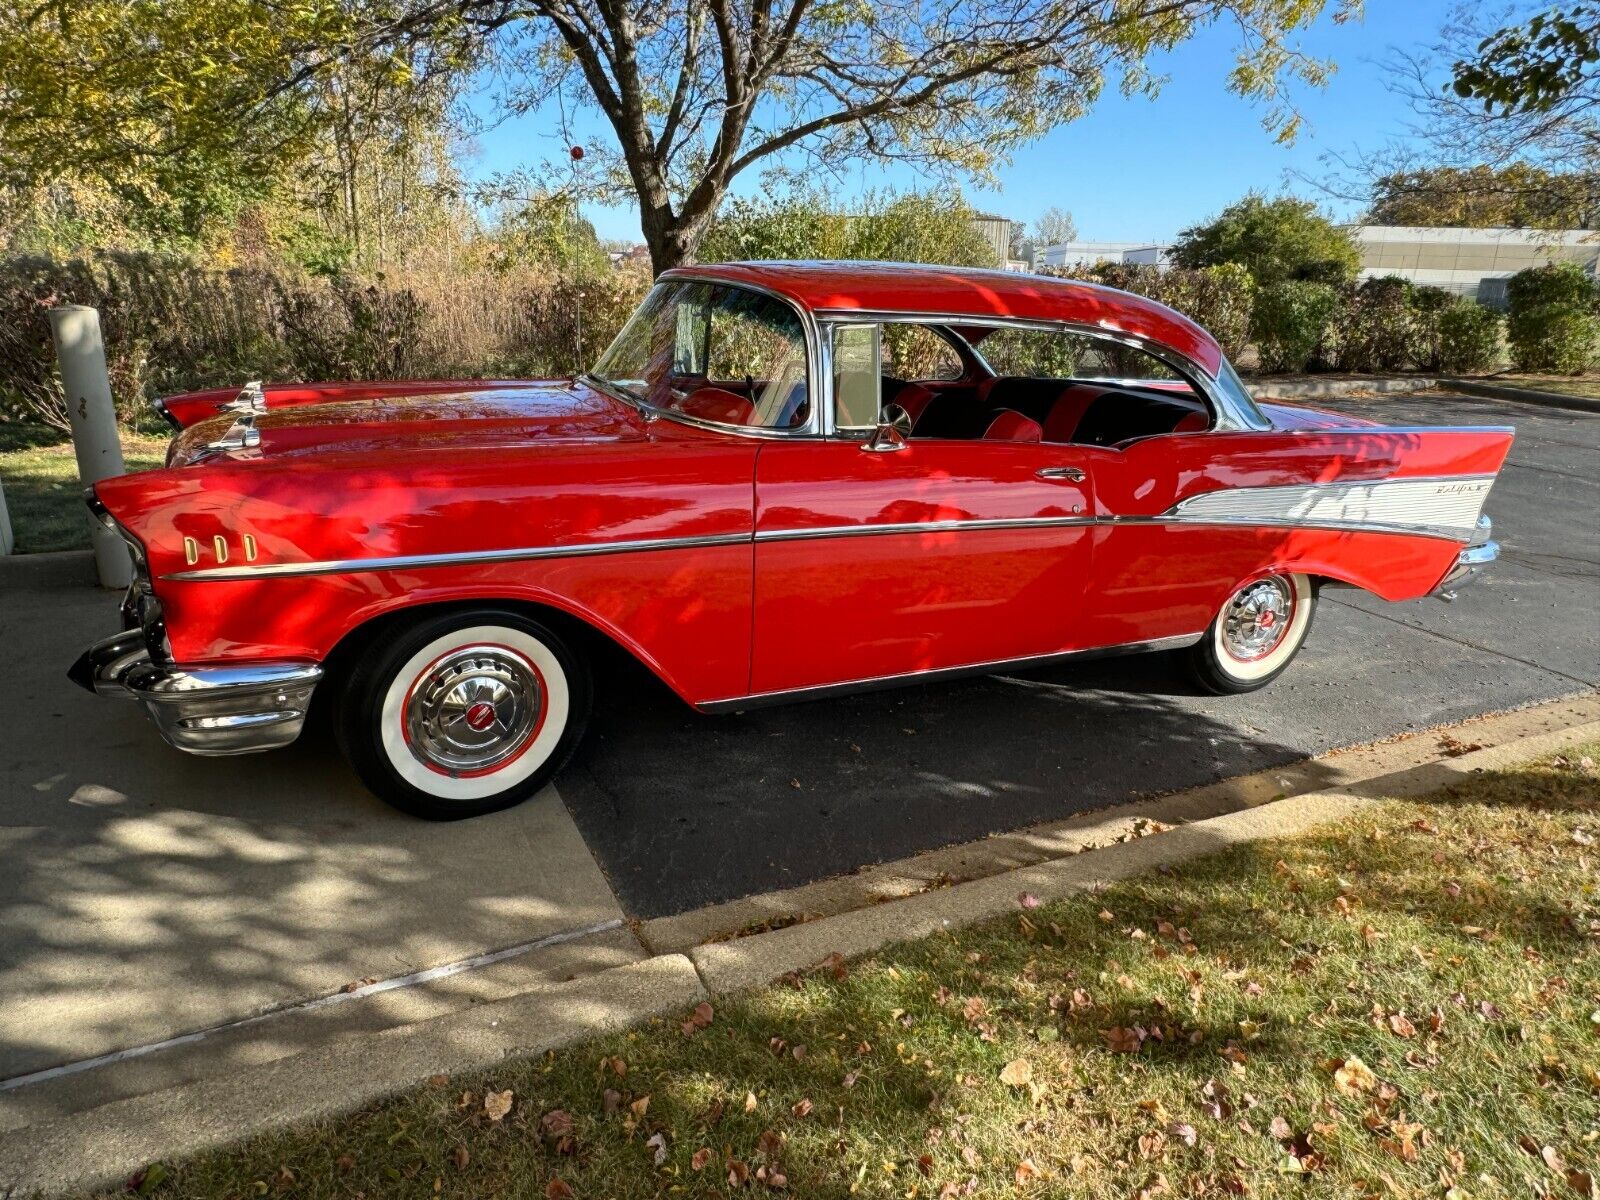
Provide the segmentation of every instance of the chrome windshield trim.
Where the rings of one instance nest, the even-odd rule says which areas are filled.
[[[1052,665],[1118,655],[1179,649],[1194,645],[1206,635],[1202,632],[1046,654],[987,661],[950,667],[864,678],[840,683],[814,685],[757,693],[700,703],[695,706],[705,712],[728,712],[793,701],[801,701],[977,675],[994,674],[1001,671],[1042,668]]]
[[[657,410],[632,392],[586,370],[575,377],[575,381],[590,387],[637,410],[649,420],[653,420],[658,414]]]
[[[312,561],[300,563],[269,563],[178,572],[161,576],[164,581],[187,582],[248,580],[269,577],[302,576],[405,570],[446,566],[588,556],[750,543],[750,532],[650,539],[643,539],[558,546],[521,547],[492,550]]]

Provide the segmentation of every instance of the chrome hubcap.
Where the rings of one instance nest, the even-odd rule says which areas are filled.
[[[456,651],[434,663],[413,687],[404,712],[407,741],[414,754],[425,764],[450,774],[485,771],[504,763],[525,748],[536,729],[543,702],[536,670],[520,654],[500,646],[471,646]]]
[[[1280,645],[1288,633],[1293,602],[1289,581],[1278,575],[1249,585],[1234,596],[1224,613],[1222,635],[1223,644],[1229,655],[1241,661],[1251,661],[1267,656]]]

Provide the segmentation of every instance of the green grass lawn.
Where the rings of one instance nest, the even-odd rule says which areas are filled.
[[[89,546],[89,518],[85,509],[72,446],[66,435],[47,426],[0,422],[0,482],[11,518],[18,553],[79,549]],[[125,463],[129,472],[159,467],[165,459],[167,438],[125,432],[122,439]]]
[[[1503,386],[1527,388],[1533,390],[1554,392],[1600,399],[1600,374],[1590,374],[1579,376],[1553,376],[1504,374],[1485,381]]]
[[[809,1197],[1071,1196],[1076,1197],[1593,1197],[1600,1167],[1600,745],[1513,773],[1488,774],[1424,802],[1391,802],[1319,835],[1240,848],[1072,901],[1034,908],[1024,896],[1014,917],[892,950],[735,1000],[473,1077],[439,1079],[405,1097],[164,1170],[149,1192],[190,1197],[695,1197],[778,1190]]]

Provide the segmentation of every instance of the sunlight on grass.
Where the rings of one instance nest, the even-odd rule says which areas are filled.
[[[1485,775],[1423,803],[1390,802],[1319,835],[1240,848],[1070,902],[1019,909],[1016,915],[717,1004],[707,1023],[687,1014],[473,1078],[441,1079],[401,1099],[175,1168],[155,1193],[189,1196],[697,1197],[780,1187],[801,1196],[1470,1196],[1591,1195],[1600,1127],[1599,781],[1596,745],[1514,773]]]
[[[1508,374],[1494,378],[1492,382],[1500,385],[1600,399],[1600,375],[1568,376],[1514,375]]]
[[[73,448],[66,435],[44,426],[0,422],[0,477],[16,540],[16,553],[27,553],[88,548],[90,519],[85,508]],[[165,460],[167,438],[124,432],[122,439],[125,465],[129,473],[159,467]]]

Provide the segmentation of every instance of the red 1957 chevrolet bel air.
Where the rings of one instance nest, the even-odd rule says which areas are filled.
[[[1509,428],[1397,428],[1310,409],[1254,403],[1209,333],[1157,302],[1088,284],[997,272],[865,263],[744,263],[668,271],[591,371],[575,380],[274,385],[172,397],[162,407],[179,429],[164,469],[102,482],[89,498],[98,519],[122,532],[138,565],[120,633],[91,647],[70,673],[87,688],[139,700],[172,745],[202,755],[280,748],[298,737],[314,689],[330,692],[340,743],[367,786],[401,810],[446,819],[502,809],[533,794],[574,751],[591,705],[588,660],[600,642],[622,646],[694,707],[712,711],[1109,652],[1180,650],[1203,685],[1222,694],[1260,688],[1284,670],[1305,640],[1322,585],[1354,585],[1392,601],[1446,595],[1498,552],[1481,509],[1513,438]]]

